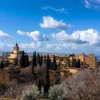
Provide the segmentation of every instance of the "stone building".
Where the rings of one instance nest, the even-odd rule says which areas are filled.
[[[15,59],[18,59],[19,60],[21,56],[22,52],[22,51],[19,50],[19,47],[17,42],[14,47],[14,50],[13,51],[9,53],[8,57],[8,61],[9,59],[10,63],[14,63]],[[26,54],[26,53],[25,52],[25,54]]]
[[[86,65],[91,68],[95,68],[96,66],[96,56],[95,58],[94,54],[85,55],[84,52],[83,54],[79,54],[75,56],[71,56],[70,58],[70,62],[72,62],[73,58],[74,59],[78,60],[79,59],[82,64],[83,62],[83,65]]]

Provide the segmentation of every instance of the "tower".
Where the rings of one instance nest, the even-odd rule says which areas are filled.
[[[14,53],[18,53],[19,51],[19,47],[17,41],[16,44],[14,48]]]

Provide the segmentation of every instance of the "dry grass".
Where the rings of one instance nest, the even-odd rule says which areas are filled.
[[[13,100],[15,99],[9,98],[0,98],[0,100]]]
[[[4,70],[0,70],[0,84],[5,84],[9,82],[9,77],[8,73],[6,69],[2,69]]]

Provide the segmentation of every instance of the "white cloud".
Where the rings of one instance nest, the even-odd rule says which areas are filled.
[[[64,31],[62,31],[56,34],[52,34],[52,37],[59,40],[70,43],[82,44],[86,44],[87,43],[91,45],[97,45],[100,41],[100,39],[99,32],[93,29],[89,29],[87,30],[83,30],[79,31],[79,30],[72,33],[73,34],[68,34]]]
[[[95,2],[100,3],[100,0],[95,0]]]
[[[61,50],[66,49],[66,50],[70,48],[72,50],[73,50],[77,49],[77,45],[74,43],[47,43],[45,46],[46,48],[56,50]]]
[[[47,10],[51,10],[62,13],[67,14],[68,14],[68,10],[64,8],[63,7],[59,9],[49,6],[45,6],[43,7],[42,8],[42,9]]]
[[[91,6],[91,5],[88,0],[85,0],[85,6],[86,8],[90,8]]]
[[[0,38],[8,38],[9,39],[13,37],[8,34],[0,30]]]
[[[27,32],[24,32],[19,30],[16,32],[20,35],[24,35],[27,36],[31,38],[35,41],[48,41],[49,39],[47,35],[43,34],[43,35],[39,33],[41,32],[37,31]]]
[[[85,7],[87,8],[96,9],[100,9],[100,0],[86,0],[84,1],[85,3]]]
[[[41,28],[53,28],[64,29],[62,30],[70,28],[72,26],[69,24],[65,24],[62,20],[58,21],[53,18],[54,17],[48,16],[44,16],[42,17],[43,19],[43,23],[41,23],[39,24]]]
[[[72,32],[74,33],[69,34],[65,31],[64,30],[60,32],[51,34],[50,37],[51,39],[52,37],[52,41],[46,42],[41,42],[46,39],[43,38],[48,36],[44,35],[46,34],[43,35],[38,32],[40,31],[26,32],[22,32],[23,33],[25,34],[21,34],[21,33],[21,31],[19,31],[21,35],[25,35],[32,38],[32,39],[36,41],[35,42],[27,43],[20,43],[20,46],[21,48],[26,50],[26,52],[28,47],[28,51],[32,51],[33,49],[40,52],[50,52],[57,53],[55,52],[64,53],[83,53],[81,52],[88,53],[95,53],[99,52],[100,48],[100,33],[97,31],[93,29],[89,29],[85,30],[79,30]]]
[[[41,42],[38,41],[38,42],[24,43],[22,43],[21,42],[20,47],[25,49],[26,48],[30,48],[28,49],[32,48],[30,49],[36,48],[41,46]]]
[[[88,29],[88,30],[79,31],[79,30],[74,32],[73,34],[72,32],[72,37],[76,39],[76,40],[80,39],[79,40],[88,42],[91,46],[92,45],[99,43],[97,42],[100,42],[100,39],[99,32],[95,31],[97,30],[92,29]]]
[[[16,32],[20,35],[25,35],[28,34],[24,32],[19,30]]]

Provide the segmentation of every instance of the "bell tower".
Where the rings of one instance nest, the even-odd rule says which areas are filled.
[[[18,53],[19,51],[19,47],[17,41],[16,44],[14,48],[14,53]]]

